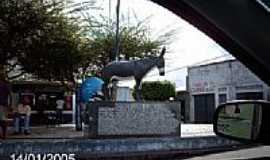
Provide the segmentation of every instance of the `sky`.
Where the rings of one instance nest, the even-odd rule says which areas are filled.
[[[227,59],[231,59],[233,58],[229,53],[210,38],[187,22],[165,8],[154,3],[148,0],[122,0],[120,10],[121,14],[131,14],[135,12],[137,19],[142,20],[149,17],[148,25],[151,32],[151,37],[156,38],[160,35],[172,29],[176,31],[172,43],[166,46],[168,51],[165,55],[165,76],[163,77],[158,76],[158,70],[154,69],[144,78],[144,82],[145,81],[168,80],[175,83],[177,90],[185,90],[186,86],[187,66],[191,66],[202,62],[207,63],[226,60]],[[102,10],[91,11],[90,14],[101,14],[105,16],[111,15],[113,19],[115,15],[116,0],[111,0],[111,14],[109,14],[109,0],[98,0],[96,5],[101,7]],[[119,85],[133,87],[136,81],[130,80],[123,80],[125,81],[120,81]],[[83,2],[88,0],[75,0]]]

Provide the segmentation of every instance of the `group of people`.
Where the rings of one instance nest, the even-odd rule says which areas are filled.
[[[14,123],[14,133],[18,134],[21,130],[20,124],[24,123],[23,124],[23,128],[24,128],[23,132],[26,134],[30,134],[29,125],[30,120],[31,108],[29,104],[30,101],[29,101],[28,97],[24,97],[19,103],[15,110],[11,110],[13,109],[7,105],[11,103],[11,100],[10,87],[8,84],[4,79],[3,77],[0,77],[0,125],[2,132],[1,136],[4,140],[6,138],[6,134],[8,125]],[[14,120],[10,119],[9,115],[13,115],[13,119]]]
[[[11,96],[11,88],[8,82],[1,76],[3,74],[0,74],[0,132],[0,138],[6,138],[6,134],[8,126],[13,126],[14,128],[14,134],[18,134],[22,133],[27,134],[25,135],[30,134],[30,128],[31,108],[31,98],[26,95],[20,98],[17,106],[12,108],[10,105],[12,103]],[[65,102],[61,97],[58,97],[58,98],[55,103],[56,105],[56,118],[58,122],[56,123],[62,123],[63,119],[62,118],[62,113]],[[45,103],[47,100],[46,95],[42,94],[44,95],[39,96],[43,98],[37,100],[40,101],[44,101],[44,104],[41,104],[43,109],[41,110],[46,110],[45,106],[47,106]]]
[[[6,138],[6,134],[8,125],[13,123],[14,125],[14,134],[19,134],[23,132],[23,133],[27,135],[30,134],[30,130],[29,126],[30,122],[31,109],[30,105],[23,101],[22,100],[14,110],[8,109],[7,105],[0,105],[0,125],[2,129],[2,133],[1,137],[4,139]],[[13,119],[13,120],[8,118],[10,118],[9,115],[12,115]]]
[[[44,94],[42,94],[38,97],[37,102],[37,106],[40,106],[37,109],[40,123],[42,124],[46,122],[46,120],[51,121],[51,120],[55,121],[52,123],[56,123],[59,124],[63,123],[63,111],[65,103],[65,102],[61,96],[56,97],[55,102],[55,113],[49,113],[49,115],[47,115],[45,114],[45,110],[51,109],[53,108],[49,107],[50,103],[49,105],[48,96]],[[47,122],[47,124],[51,123],[52,122]]]
[[[0,126],[2,131],[1,138],[4,139],[6,138],[7,127],[10,125],[14,125],[14,133],[12,134],[17,135],[23,133],[26,135],[30,135],[30,125],[31,109],[30,102],[29,98],[26,96],[19,101],[18,106],[13,109],[12,110],[9,106],[8,108],[8,102],[5,101],[0,99]],[[60,99],[56,101],[56,116],[59,124],[62,122],[62,113],[64,102],[62,99]]]

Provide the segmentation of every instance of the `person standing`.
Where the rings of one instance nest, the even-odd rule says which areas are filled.
[[[29,127],[30,123],[31,109],[30,105],[24,102],[23,103],[19,103],[17,110],[17,112],[15,114],[15,134],[19,134],[20,132],[20,128],[21,128],[20,124],[22,124],[19,122],[23,121],[24,129],[24,134],[28,135],[29,133],[30,135],[30,129]]]
[[[62,118],[63,114],[62,114],[64,106],[64,102],[65,103],[63,99],[59,98],[56,100],[56,113],[57,123],[60,124],[61,124],[63,119]]]
[[[38,114],[37,112],[39,119],[39,124],[45,124],[45,123],[47,120],[47,118],[45,114],[45,110],[47,109],[48,105],[47,95],[46,94],[42,94],[38,97],[37,104],[37,110]]]

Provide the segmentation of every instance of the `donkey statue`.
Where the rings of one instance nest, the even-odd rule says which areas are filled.
[[[101,73],[101,76],[105,82],[104,87],[106,88],[103,90],[106,98],[107,99],[109,98],[108,91],[108,85],[114,78],[118,79],[119,78],[134,77],[135,81],[136,81],[135,90],[135,99],[137,100],[141,100],[141,93],[140,95],[141,84],[143,77],[151,70],[156,66],[159,70],[159,75],[164,77],[165,73],[165,68],[164,70],[165,64],[164,55],[166,51],[166,49],[164,46],[159,56],[157,57],[152,56],[144,58],[139,60],[121,61],[117,61],[109,63],[108,65],[104,67]]]

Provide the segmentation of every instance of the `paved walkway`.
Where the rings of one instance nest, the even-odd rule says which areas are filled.
[[[13,134],[13,131],[10,127],[8,134],[8,138],[82,138],[83,136],[83,132],[81,131],[76,131],[74,125],[61,125],[59,126],[41,126],[31,127],[31,133],[30,135],[26,135],[22,134],[16,135]]]
[[[83,132],[81,131],[77,131],[75,130],[75,126],[71,124],[68,125],[52,126],[49,127],[45,126],[31,127],[31,135],[26,135],[22,134],[18,135],[13,135],[13,131],[10,127],[8,134],[8,138],[82,138],[83,136]],[[182,124],[181,127],[181,137],[195,137],[210,136],[214,136],[213,127],[212,125],[198,124]]]

